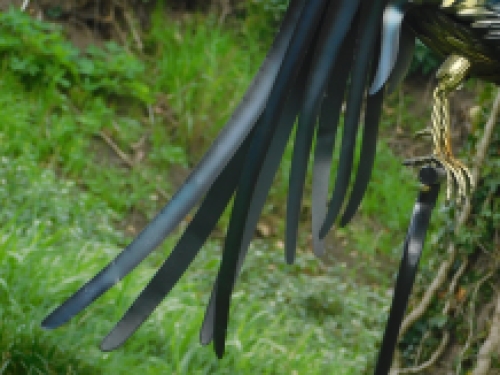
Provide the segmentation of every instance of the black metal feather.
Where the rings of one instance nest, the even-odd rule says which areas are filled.
[[[349,223],[356,212],[367,189],[372,172],[375,160],[378,132],[384,96],[384,91],[380,90],[375,94],[368,97],[366,106],[360,157],[360,162],[357,170],[354,184],[347,204],[340,221],[339,225],[344,226]]]
[[[404,16],[409,7],[411,6],[407,0],[397,0],[399,1],[394,1],[385,8],[383,15],[382,42],[381,51],[379,55],[378,68],[369,92],[371,94],[376,94],[385,85],[391,74],[397,62],[400,48],[400,38],[402,33]]]
[[[414,54],[416,43],[416,37],[407,25],[403,24],[402,32],[400,40],[400,44],[396,63],[386,85],[386,93],[389,94],[395,91],[407,74],[410,69]]]
[[[324,240],[319,237],[319,232],[326,216],[327,209],[330,179],[333,158],[333,154],[337,132],[345,92],[349,77],[349,72],[354,56],[354,49],[356,42],[356,28],[352,27],[344,42],[337,61],[330,76],[327,87],[326,94],[322,101],[318,122],[314,155],[312,182],[312,231],[313,251],[318,256],[323,256],[325,251]]]
[[[264,108],[277,76],[281,69],[284,57],[304,6],[306,0],[292,0],[284,19],[282,27],[264,62],[249,88],[242,101],[225,127],[203,159],[193,171],[181,188],[172,199],[136,238],[106,267],[47,317],[42,323],[43,328],[55,328],[65,323],[113,286],[133,269],[163,241],[202,197],[235,153],[254,126]]]
[[[288,96],[275,133],[272,140],[261,170],[255,186],[253,197],[249,207],[247,222],[244,233],[242,237],[242,242],[236,271],[236,275],[239,275],[245,257],[270,189],[282,158],[296,119],[304,94],[302,89],[306,83],[306,79],[311,65],[311,57],[312,53],[308,51],[297,78]],[[215,296],[218,282],[218,278],[215,282],[206,311],[200,334],[200,339],[201,343],[206,345],[212,341],[214,329],[215,305]]]
[[[238,177],[241,173],[253,133],[251,133],[218,177],[205,197],[200,207],[171,253],[151,280],[122,318],[101,343],[101,349],[107,351],[115,349],[122,344],[134,333],[172,289],[182,276],[194,259],[212,232],[231,199],[237,187]]]
[[[295,257],[299,218],[307,167],[318,115],[321,105],[321,100],[324,95],[326,84],[338,58],[339,52],[349,30],[353,27],[352,22],[358,9],[359,0],[346,0],[330,3],[322,24],[317,47],[314,56],[309,78],[305,87],[305,97],[300,112],[296,133],[290,178],[287,208],[287,215],[285,248],[286,260],[289,264],[293,263]]]
[[[249,156],[246,161],[235,198],[229,226],[226,237],[221,265],[219,270],[215,296],[215,309],[214,348],[219,359],[223,356],[225,348],[226,333],[229,315],[230,300],[236,276],[237,265],[241,249],[243,236],[247,222],[249,206],[252,201],[256,182],[278,122],[280,113],[283,108],[292,83],[299,73],[299,69],[315,34],[318,23],[324,11],[327,0],[310,2],[304,8],[300,20],[294,33],[285,57],[283,65],[276,79],[266,107],[262,115],[262,121],[256,129],[249,151]]]
[[[365,90],[367,85],[368,75],[368,71],[370,64],[374,59],[375,43],[379,34],[381,23],[381,18],[386,2],[385,0],[374,0],[362,4],[361,9],[360,30],[359,44],[357,45],[355,61],[351,73],[351,78],[345,113],[342,143],[336,181],[333,193],[329,205],[326,217],[319,234],[321,238],[326,235],[334,223],[338,215],[342,208],[349,184],[351,175],[360,114]]]

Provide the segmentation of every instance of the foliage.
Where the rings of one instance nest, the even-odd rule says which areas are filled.
[[[0,13],[0,55],[3,71],[10,70],[22,78],[23,82],[31,87],[35,85],[50,86],[66,89],[76,86],[90,95],[98,93],[126,95],[144,101],[151,101],[151,94],[147,85],[139,79],[144,73],[144,65],[113,42],[106,43],[103,50],[96,47],[90,47],[85,56],[75,47],[64,39],[60,28],[55,25],[38,21],[11,7],[7,12]]]
[[[90,277],[118,251],[119,235],[112,227],[114,213],[96,195],[82,192],[71,181],[61,181],[49,170],[44,170],[24,158],[11,159],[3,158],[0,170],[0,195],[7,198],[0,221],[0,315],[3,329],[0,329],[0,366],[6,374],[28,373],[61,374],[106,374],[127,373],[132,368],[147,374],[168,373],[189,374],[193,373],[224,374],[268,373],[271,368],[275,374],[305,373],[318,374],[329,372],[341,374],[359,374],[374,355],[374,343],[379,335],[380,317],[372,311],[380,311],[386,302],[371,287],[361,287],[334,275],[334,270],[322,266],[310,255],[303,255],[295,268],[282,265],[280,253],[260,242],[251,247],[248,263],[234,297],[234,306],[229,335],[228,352],[224,360],[218,363],[212,351],[197,344],[197,331],[201,323],[203,311],[218,264],[219,248],[214,244],[208,245],[186,278],[147,323],[124,348],[111,354],[101,353],[94,347],[125,310],[165,256],[172,239],[141,268],[102,298],[85,314],[80,314],[72,323],[57,331],[42,332],[38,326],[43,316]]]
[[[442,60],[441,58],[428,48],[419,40],[417,39],[414,53],[412,63],[410,67],[409,74],[418,74],[429,75],[434,72],[435,72]]]
[[[82,54],[64,38],[59,28],[37,21],[18,11],[11,10],[1,15],[0,52],[3,73],[0,85],[3,94],[0,99],[3,110],[0,136],[6,147],[5,154],[14,156],[28,155],[31,160],[53,168],[63,175],[74,178],[86,188],[99,195],[115,209],[123,213],[137,206],[150,215],[157,209],[158,192],[163,190],[165,183],[158,178],[170,164],[186,164],[185,152],[173,144],[168,133],[163,130],[161,124],[145,126],[136,119],[144,113],[153,96],[142,73],[145,69],[144,63],[115,44],[109,43],[102,49],[90,47],[86,54]],[[145,162],[152,165],[151,169],[132,168],[131,172],[123,168],[123,162],[108,150],[109,146],[95,140],[107,134],[119,147],[133,153],[134,149],[129,145],[143,139],[146,133],[151,133],[151,140],[156,146]]]
[[[485,337],[484,315],[496,291],[492,285],[498,281],[499,260],[495,250],[499,247],[500,207],[500,180],[498,173],[500,162],[498,150],[500,143],[500,132],[497,125],[484,164],[481,169],[481,178],[471,201],[472,210],[466,225],[461,227],[457,234],[454,229],[461,207],[453,205],[447,209],[440,211],[437,220],[442,224],[431,235],[432,253],[428,254],[422,266],[420,281],[416,287],[415,305],[436,275],[437,268],[449,255],[447,250],[451,242],[457,250],[454,263],[446,280],[447,282],[424,315],[406,334],[402,339],[400,346],[404,366],[413,366],[418,355],[422,363],[434,354],[445,331],[451,332],[454,338],[450,352],[458,353],[453,364],[449,364],[456,374],[469,373],[475,365],[478,350]],[[487,121],[489,114],[486,109],[491,108],[493,95],[496,91],[493,85],[487,85],[481,89],[478,102],[482,109],[480,116],[476,120],[480,125]],[[482,128],[475,126],[463,148],[463,154],[473,154],[482,135]],[[445,290],[462,265],[467,266],[462,276],[457,280],[455,289],[450,292]],[[452,309],[448,314],[443,314],[444,305],[451,303]]]
[[[193,15],[179,20],[171,18],[165,23],[165,10],[160,4],[152,17],[152,27],[146,39],[147,49],[154,63],[153,67],[155,74],[151,84],[153,91],[168,93],[167,100],[169,106],[176,116],[175,122],[168,124],[175,143],[187,151],[191,163],[197,161],[222,127],[243,94],[264,55],[266,47],[259,39],[257,35],[244,27],[235,30],[219,25],[214,16]]]
[[[261,40],[269,40],[273,36],[282,17],[289,4],[289,0],[251,0],[245,2],[246,15],[243,20],[238,21],[243,23],[243,27],[251,33],[258,35]]]

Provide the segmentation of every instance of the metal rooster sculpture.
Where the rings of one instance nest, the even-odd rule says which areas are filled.
[[[263,64],[235,112],[204,157],[169,203],[120,255],[44,320],[43,328],[56,328],[76,315],[130,272],[168,236],[196,205],[201,204],[176,246],[150,282],[101,345],[102,350],[114,350],[132,335],[166,296],[189,266],[209,236],[229,202],[235,198],[220,267],[201,330],[201,343],[207,344],[213,341],[216,354],[221,358],[224,352],[231,294],[274,177],[295,123],[296,127],[286,219],[286,262],[294,262],[300,209],[309,155],[314,154],[312,210],[313,251],[320,257],[324,252],[323,238],[334,224],[346,225],[354,215],[367,188],[375,157],[378,127],[384,94],[394,89],[404,77],[411,62],[416,38],[447,59],[439,71],[430,132],[434,143],[431,156],[410,160],[409,164],[438,164],[446,173],[448,199],[456,186],[458,198],[465,196],[471,181],[467,168],[453,157],[450,140],[448,94],[470,75],[500,84],[500,0],[291,0],[279,32]],[[344,102],[346,102],[340,156],[333,193],[329,199],[329,181],[335,137]],[[362,135],[359,165],[355,171],[353,162],[357,135],[360,131]]]

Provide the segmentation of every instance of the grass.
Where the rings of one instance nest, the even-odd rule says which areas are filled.
[[[183,282],[148,322],[121,351],[103,355],[96,348],[96,343],[112,326],[153,272],[154,263],[143,266],[65,328],[52,332],[41,331],[39,323],[47,313],[92,275],[118,251],[119,234],[112,228],[113,212],[99,198],[78,189],[72,182],[58,180],[53,173],[25,160],[3,158],[1,167],[2,195],[9,198],[3,210],[0,238],[1,328],[0,343],[5,374],[33,373],[56,374],[126,373],[129,368],[150,374],[163,373],[189,374],[194,373],[226,374],[263,373],[287,374],[292,372],[318,374],[328,371],[339,373],[360,373],[374,354],[373,341],[378,338],[380,321],[375,315],[366,312],[365,307],[380,311],[384,301],[373,291],[328,275],[328,268],[318,269],[317,260],[305,255],[296,267],[283,267],[280,253],[262,243],[254,244],[250,259],[234,298],[234,309],[229,337],[228,355],[218,363],[211,351],[198,346],[197,335],[210,286],[215,274],[220,249],[216,243],[209,245]],[[160,254],[156,254],[151,263],[163,258],[169,246],[168,242]],[[349,317],[349,321],[338,321],[338,315]],[[274,271],[261,273],[262,268]]]
[[[141,60],[111,44],[103,50],[77,51],[53,30],[27,19],[20,12],[3,15],[3,38],[14,44],[1,49],[0,110],[0,195],[2,203],[0,222],[0,374],[118,374],[141,371],[146,374],[360,374],[372,367],[388,307],[386,289],[391,279],[387,271],[371,266],[379,251],[390,257],[403,237],[415,190],[398,188],[411,177],[384,143],[380,144],[374,179],[354,226],[340,232],[347,240],[347,249],[359,252],[355,272],[372,273],[378,282],[365,283],[334,260],[323,264],[311,256],[305,234],[296,266],[284,266],[283,256],[272,239],[255,241],[234,296],[226,357],[218,362],[211,350],[198,345],[198,330],[219,262],[220,240],[211,240],[182,282],[124,348],[112,353],[100,353],[95,345],[112,327],[175,244],[175,234],[148,261],[64,328],[51,332],[39,329],[42,318],[106,264],[131,238],[119,230],[135,211],[150,218],[174,190],[167,180],[172,165],[193,165],[225,121],[256,70],[266,47],[252,27],[228,28],[216,24],[212,18],[199,15],[181,21],[163,22],[164,10],[160,7],[154,14],[152,30],[145,41],[147,55]],[[265,212],[280,218],[286,197],[287,155]],[[108,135],[120,149],[138,160],[130,169],[103,142],[102,134]],[[24,53],[14,37],[26,29],[38,32],[26,34],[28,45],[46,44]],[[105,68],[104,62],[118,54],[123,65]],[[57,71],[61,81],[50,81],[48,72]],[[10,62],[27,60],[13,69]],[[132,146],[145,139],[143,148]],[[96,71],[100,69],[109,69],[108,74]]]
[[[267,47],[257,42],[256,36],[220,27],[216,18],[199,15],[191,15],[181,20],[171,19],[165,23],[165,11],[161,9],[155,12],[152,21],[152,29],[146,41],[151,52],[151,58],[154,63],[154,81],[152,85],[154,92],[166,92],[168,104],[176,115],[176,121],[170,131],[175,134],[176,143],[186,151],[191,162],[198,160],[231,114],[250,82],[265,54]]]

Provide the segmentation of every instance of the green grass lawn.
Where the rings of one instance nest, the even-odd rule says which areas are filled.
[[[378,253],[397,261],[398,247],[404,236],[408,215],[416,190],[411,183],[404,187],[402,183],[412,179],[386,144],[381,141],[373,182],[354,226],[340,231],[346,251],[356,253],[356,267],[349,267],[332,257],[325,263],[312,257],[307,240],[308,225],[304,225],[297,265],[285,266],[277,237],[254,241],[234,296],[225,358],[218,362],[211,349],[198,345],[198,333],[221,253],[221,239],[212,239],[172,294],[123,348],[111,353],[99,353],[97,344],[119,319],[175,243],[175,235],[134,272],[65,327],[52,332],[39,327],[42,318],[92,276],[132,239],[123,229],[133,213],[149,219],[174,191],[169,179],[173,166],[188,167],[196,162],[225,121],[256,70],[267,46],[251,28],[222,28],[209,17],[166,23],[161,9],[154,14],[152,30],[146,39],[147,53],[139,59],[114,44],[82,54],[65,41],[61,34],[14,11],[0,15],[0,318],[0,374],[296,374],[360,374],[372,367],[388,309],[387,290],[396,271],[373,265]],[[284,210],[288,158],[274,188],[265,213],[279,216]],[[102,136],[107,135],[121,151],[134,157],[132,165],[124,165]],[[392,126],[390,116],[383,126]],[[134,147],[142,140],[145,147]],[[108,64],[118,58],[120,64]]]

